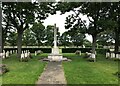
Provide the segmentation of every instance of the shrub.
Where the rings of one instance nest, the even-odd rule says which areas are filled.
[[[117,72],[113,75],[116,75],[119,79],[120,77],[120,72]]]
[[[0,75],[2,75],[7,72],[9,71],[8,67],[4,64],[0,64]]]

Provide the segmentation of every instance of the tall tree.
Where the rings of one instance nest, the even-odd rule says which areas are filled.
[[[96,41],[97,34],[105,30],[105,26],[107,26],[107,24],[108,23],[104,24],[105,22],[103,21],[107,20],[105,16],[107,12],[107,9],[106,9],[108,5],[106,4],[108,3],[104,3],[92,2],[93,3],[89,2],[79,3],[79,4],[74,2],[74,3],[68,3],[68,9],[66,8],[67,10],[62,10],[61,12],[63,11],[63,13],[69,10],[70,11],[71,11],[74,13],[70,15],[66,18],[66,28],[70,29],[74,27],[75,29],[79,28],[81,31],[81,33],[87,33],[92,35],[93,39],[93,48],[92,46],[93,53],[95,53],[95,49]],[[87,20],[83,20],[80,16],[81,14],[86,15],[89,20],[89,26],[87,26],[86,21]],[[60,7],[62,6],[58,7],[60,6],[57,7],[61,10]],[[70,5],[72,4],[72,6]]]
[[[2,22],[1,24],[2,20],[2,17],[1,18],[0,21],[0,53],[2,53],[3,49],[2,50],[3,46],[2,41],[3,40],[2,37],[3,39],[2,34]],[[0,16],[1,16],[2,16],[2,14],[1,11],[2,13],[2,9],[1,5],[2,7],[2,2],[0,2]]]
[[[115,26],[111,29],[114,29],[112,30],[115,34],[115,53],[118,53],[119,49],[119,45],[120,41],[119,42],[120,38],[119,36],[120,34],[120,23],[119,25],[120,21],[120,2],[112,2],[111,4],[110,2],[109,10],[110,8],[109,13],[109,18],[115,23],[111,25]]]
[[[76,31],[78,29],[82,32],[80,33],[85,33],[83,34],[87,33],[91,35],[92,35],[93,40],[92,45],[92,53],[96,54],[95,53],[96,45],[96,41],[98,34],[104,31],[109,28],[111,24],[111,20],[108,17],[108,13],[109,3],[97,2],[90,2],[78,3],[68,2],[70,3],[62,3],[58,4],[58,8],[57,9],[61,11],[63,13],[67,12],[68,11],[72,11],[73,13],[66,18],[66,28],[68,29],[72,29],[73,27]],[[88,26],[86,22],[88,21],[82,19],[80,15],[82,14],[82,15],[86,15],[89,21],[89,25]],[[67,7],[64,9],[62,9],[62,7],[66,6],[64,5],[66,4]]]
[[[44,2],[39,3],[33,2],[35,3],[29,2],[11,2],[7,3],[9,2],[5,2],[1,5],[3,5],[2,8],[3,6],[3,11],[4,15],[8,16],[6,18],[8,17],[8,21],[9,19],[12,26],[13,24],[13,27],[17,29],[18,38],[17,38],[18,54],[17,56],[20,57],[21,53],[22,40],[22,36],[25,29],[29,28],[29,25],[34,23],[36,19],[37,22],[37,20],[41,21],[41,20],[46,18],[47,17],[49,13],[54,13],[55,11],[53,10],[52,3],[45,2],[43,3]],[[37,16],[35,15],[38,14]]]

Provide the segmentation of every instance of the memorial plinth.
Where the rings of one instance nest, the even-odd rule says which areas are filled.
[[[62,61],[63,57],[62,54],[59,54],[59,48],[52,48],[52,53],[48,55],[48,59],[51,61]]]
[[[57,35],[56,37],[57,33],[56,26],[55,24],[54,31],[54,47],[52,49],[52,53],[48,55],[48,59],[51,61],[62,61],[63,57],[62,54],[59,53],[59,48],[57,46]]]

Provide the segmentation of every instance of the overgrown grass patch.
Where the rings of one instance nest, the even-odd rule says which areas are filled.
[[[118,84],[118,77],[117,77],[113,74],[116,73],[118,70],[118,62],[116,62],[110,59],[105,59],[105,56],[100,54],[97,55],[97,62],[91,62],[87,61],[84,57],[83,59],[83,53],[82,56],[78,56],[73,53],[72,55],[72,53],[70,54],[65,53],[64,56],[72,59],[72,61],[70,62],[63,62],[63,65],[66,79],[68,84]]]
[[[44,68],[46,64],[46,62],[40,62],[38,59],[39,56],[33,56],[33,59],[29,59],[29,61],[27,62],[19,62],[18,57],[17,59],[16,55],[12,55],[11,57],[2,61],[2,63],[7,65],[10,71],[5,74],[2,76],[1,75],[2,79],[2,84],[35,84],[40,75],[43,71]]]

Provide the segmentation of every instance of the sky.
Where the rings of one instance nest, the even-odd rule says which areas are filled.
[[[65,20],[67,16],[71,14],[71,12],[68,12],[64,14],[60,15],[60,12],[55,13],[57,14],[51,15],[47,18],[45,19],[43,25],[44,23],[45,28],[47,25],[52,25],[56,24],[57,27],[59,27],[59,31],[61,34],[65,32],[66,31],[67,31],[64,26],[65,24]],[[91,43],[92,41],[92,37],[91,36],[86,34],[86,39],[88,39]],[[82,19],[85,20],[83,19],[88,20],[86,16],[81,15]]]

